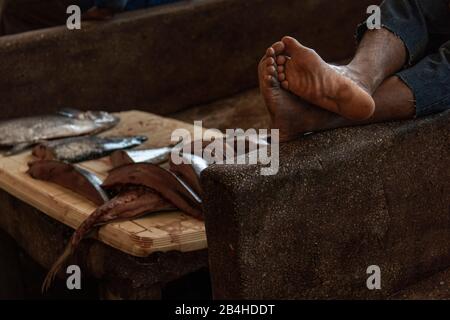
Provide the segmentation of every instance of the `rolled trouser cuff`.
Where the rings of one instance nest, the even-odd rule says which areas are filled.
[[[450,66],[449,62],[450,56],[450,41],[440,49],[438,53],[428,56],[412,67],[401,71],[396,74],[413,92],[415,97],[416,115],[420,117],[444,111],[450,109]]]
[[[389,1],[384,1],[380,7],[381,11],[381,27],[389,31],[399,38],[404,44],[406,48],[408,57],[407,66],[411,66],[418,61],[425,55],[429,41],[429,37],[426,20],[421,6],[419,1],[409,0],[387,0]],[[356,34],[357,41],[360,42],[368,29],[366,21],[358,26]]]

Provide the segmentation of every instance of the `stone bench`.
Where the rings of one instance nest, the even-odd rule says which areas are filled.
[[[202,179],[205,195],[206,226],[208,238],[210,267],[215,298],[236,299],[385,298],[405,287],[450,266],[450,112],[412,121],[343,129],[307,136],[295,142],[282,145],[280,149],[280,172],[275,176],[261,177],[258,166],[213,166],[204,172]],[[366,288],[367,268],[373,264],[381,268],[382,290],[371,291]]]

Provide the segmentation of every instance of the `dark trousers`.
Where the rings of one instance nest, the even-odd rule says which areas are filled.
[[[422,116],[450,109],[450,0],[385,0],[381,6],[381,14],[382,26],[397,35],[404,43],[408,53],[408,62],[404,69],[396,74],[401,79],[409,86],[415,95],[417,116]],[[362,24],[358,31],[358,38],[361,39],[367,29],[366,25]]]

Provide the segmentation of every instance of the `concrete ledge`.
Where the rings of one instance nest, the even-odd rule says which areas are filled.
[[[354,48],[353,36],[356,24],[364,19],[367,6],[374,1],[321,0],[315,1],[280,0],[195,0],[124,14],[108,22],[94,23],[85,23],[81,31],[68,31],[65,26],[29,32],[0,38],[0,98],[1,118],[52,111],[62,107],[103,109],[118,111],[127,108],[139,108],[159,114],[168,114],[185,108],[225,97],[257,85],[257,65],[266,48],[285,34],[296,36],[306,44],[315,48],[328,60],[339,61],[350,56]]]
[[[447,269],[415,284],[393,295],[390,299],[395,300],[450,300],[450,269]]]
[[[214,166],[205,171],[201,181],[205,191],[205,205],[210,264],[215,298],[287,299],[334,298],[384,298],[427,276],[450,266],[450,135],[450,111],[433,117],[412,121],[338,130],[309,136],[281,147],[281,168],[277,176],[261,177],[257,166]],[[379,265],[382,271],[382,291],[369,291],[366,287],[366,268],[371,265]]]

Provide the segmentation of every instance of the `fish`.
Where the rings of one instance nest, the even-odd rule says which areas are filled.
[[[72,163],[74,163],[101,158],[108,155],[117,150],[132,148],[140,145],[146,141],[148,137],[142,136],[105,137],[93,136],[82,136],[80,137],[75,137],[48,141],[40,143],[34,147],[32,153],[37,159],[44,160],[57,160]]]
[[[202,201],[195,191],[186,184],[186,183],[173,173],[156,165],[148,163],[134,163],[118,167],[111,170],[102,185],[102,188],[107,191],[112,192],[125,186],[135,185],[140,186],[144,186],[153,190],[172,203],[180,210],[198,219],[203,220],[202,206],[201,208]]]
[[[48,181],[59,185],[81,195],[97,205],[101,205],[109,200],[107,193],[101,188],[102,180],[89,171],[71,164],[61,162],[52,160],[41,160],[28,163],[29,168],[27,172],[32,178],[44,181]]]
[[[191,152],[182,152],[183,145],[178,146],[182,162],[178,164],[174,163],[170,157],[169,162],[169,170],[174,173],[199,195],[203,194],[200,182],[201,173],[216,161],[213,160],[226,160],[226,156],[229,154],[233,154],[235,158],[244,156],[244,155],[269,145],[268,138],[264,137],[262,138],[255,136],[237,135],[239,136],[230,136],[223,140],[223,150],[212,149],[211,155],[217,159],[206,159],[199,155],[195,154],[194,145],[195,147],[195,141],[191,143]],[[202,155],[211,142],[206,140],[196,141],[201,146]]]
[[[164,147],[162,148],[149,149],[139,150],[119,150],[112,153],[110,157],[113,167],[118,167],[127,164],[143,162],[155,164],[160,164],[165,162],[169,160],[169,157],[172,151],[172,147]]]
[[[112,153],[110,157],[111,162],[114,168],[124,165],[128,164],[145,162],[157,165],[164,163],[168,161],[173,150],[183,145],[183,141],[181,138],[178,142],[165,147],[148,149],[136,150],[119,150]]]
[[[35,144],[44,140],[48,140],[100,133],[115,126],[121,119],[109,113],[102,111],[82,111],[70,109],[64,109],[55,114],[51,114],[26,117],[0,121],[0,147],[4,149],[9,148],[6,152],[7,155],[12,155],[18,153]]]
[[[172,211],[176,209],[172,204],[150,189],[143,187],[134,187],[122,191],[112,199],[96,209],[89,216],[76,230],[70,239],[65,249],[61,255],[56,261],[50,269],[42,285],[42,292],[47,292],[58,272],[68,260],[75,252],[82,240],[90,235],[98,227],[109,223],[137,218],[145,214],[167,211]]]
[[[202,195],[203,193],[200,182],[201,173],[211,165],[201,157],[195,155],[186,153],[182,155],[183,162],[179,164],[175,164],[170,158],[169,165],[169,170],[175,174],[197,193],[197,194]]]

